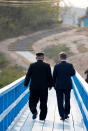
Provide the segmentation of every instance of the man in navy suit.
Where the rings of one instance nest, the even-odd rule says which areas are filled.
[[[75,75],[75,71],[73,65],[69,63],[66,61],[67,55],[63,52],[62,51],[59,55],[60,61],[60,63],[55,65],[53,73],[53,79],[54,85],[56,92],[57,100],[58,108],[61,119],[62,120],[64,120],[68,118],[70,116],[68,116],[70,113],[70,94],[72,87],[72,85],[71,76]]]

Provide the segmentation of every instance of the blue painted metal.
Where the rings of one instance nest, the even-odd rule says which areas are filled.
[[[86,17],[85,19],[84,17],[83,24],[84,22],[84,27],[88,27],[88,17]]]
[[[88,95],[83,86],[80,82],[78,78],[75,76],[73,78],[75,84],[78,91],[78,93],[77,92],[75,88],[74,89],[74,85],[73,83],[73,88],[76,99],[80,109],[83,119],[85,126],[87,130],[88,131],[88,122],[87,118],[88,120],[87,115],[84,110],[82,104],[83,104],[84,104],[87,111],[88,111]],[[81,102],[78,96],[80,96],[77,94],[79,93],[81,97],[81,98],[83,102],[83,103],[81,103]]]
[[[0,95],[0,115],[3,114],[4,111],[10,107],[10,105],[14,103],[15,101],[16,103],[16,100],[20,98],[20,95],[21,97],[23,93],[24,94],[27,89],[24,88],[24,79],[22,80],[16,84],[12,86],[12,87],[5,91],[1,94]],[[73,80],[78,91],[78,93],[74,87],[74,83],[73,86],[73,88],[75,96],[79,106],[81,112],[83,117],[84,123],[86,127],[87,131],[88,129],[88,119],[84,110],[81,102],[79,98],[79,94],[81,98],[87,111],[88,111],[88,94],[84,88],[84,87],[79,80],[80,79],[76,77],[78,76],[74,76],[73,79]],[[0,122],[0,131],[6,131],[6,130],[9,126],[9,124],[10,126],[13,120],[14,122],[15,117],[18,115],[21,110],[25,105],[28,101],[29,97],[29,93],[31,92],[27,92],[21,99],[14,107],[14,108],[11,109],[9,113],[8,111],[8,115],[7,113]]]
[[[74,81],[76,84],[76,86],[82,99],[85,106],[88,111],[88,95],[86,91],[85,92],[84,88],[76,76],[74,76]]]
[[[0,94],[0,115],[12,104],[17,100],[20,96],[21,95],[28,89],[26,88],[24,88],[24,79],[22,80],[16,84],[11,87],[11,88]],[[4,117],[2,121],[0,121],[0,131],[6,131],[6,130],[18,114],[28,101],[29,99],[29,93],[28,91],[22,99],[21,99],[17,105],[15,105],[15,107],[11,109],[9,113]]]

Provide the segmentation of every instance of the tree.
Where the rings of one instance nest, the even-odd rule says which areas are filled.
[[[58,22],[58,15],[59,17],[58,10],[58,5],[55,5],[54,2],[48,1],[49,2],[45,2],[41,0],[40,4],[38,0],[32,0],[27,4],[25,5],[26,2],[22,3],[18,4],[19,3],[15,4],[11,3],[7,4],[5,2],[5,6],[0,6],[0,25],[2,34],[9,36],[10,33],[10,36],[16,35],[16,36],[20,34],[23,34],[29,31],[33,31],[46,28],[53,24]],[[31,2],[33,3],[30,4],[30,2]],[[22,2],[22,0],[20,1]],[[37,2],[39,3],[36,3]]]

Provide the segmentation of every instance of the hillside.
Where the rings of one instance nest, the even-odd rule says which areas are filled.
[[[46,30],[47,36],[42,38],[38,39],[31,44],[32,48],[34,49],[34,53],[40,51],[46,52],[45,53],[47,62],[54,66],[58,61],[58,56],[59,52],[64,51],[67,53],[68,57],[68,61],[72,62],[73,63],[76,70],[85,78],[84,72],[88,67],[88,29],[82,28],[74,28],[67,26],[63,25],[58,28],[58,31],[55,29],[57,33],[53,32],[51,33],[48,31],[54,31],[54,29],[48,30]],[[7,78],[13,77],[13,80],[10,81],[12,81],[17,78],[21,77],[24,72],[27,71],[29,64],[24,58],[19,56],[13,51],[8,50],[9,45],[12,43],[17,45],[17,42],[21,41],[21,42],[25,40],[25,42],[30,40],[32,36],[32,38],[36,36],[36,37],[43,33],[45,34],[45,31],[40,31],[30,35],[17,37],[17,38],[8,39],[1,42],[0,43],[0,52],[2,52],[5,54],[6,58],[4,62],[3,61],[3,57],[0,58],[3,69],[0,69],[0,77],[3,76],[2,79],[2,81],[0,81],[1,87],[2,87],[2,83],[5,78],[6,81],[7,73],[9,77]],[[14,67],[15,74],[16,74],[14,78],[13,68]],[[30,50],[30,46],[27,45],[27,49],[29,46],[29,49],[27,50]],[[6,82],[3,85],[6,85],[7,82]],[[9,68],[11,70],[8,70],[8,66]],[[2,74],[2,70],[3,72],[5,74]],[[9,65],[8,63],[9,60]],[[30,45],[30,41],[29,44]],[[20,69],[19,67],[20,65]],[[18,45],[19,47],[19,44]],[[9,83],[9,80],[8,81]]]
[[[60,51],[65,51],[67,53],[68,57],[68,61],[72,62],[73,63],[76,70],[85,78],[84,72],[87,68],[88,70],[88,29],[82,28],[75,28],[69,31],[64,32],[56,34],[53,35],[46,38],[44,38],[38,41],[33,45],[33,50],[34,48],[35,52],[41,51],[45,52],[46,58],[47,56],[49,60],[50,58],[53,65],[58,62],[58,55]]]
[[[58,17],[59,9],[58,9],[59,7],[53,5],[53,3],[48,3],[50,2],[44,3],[45,2],[41,3],[37,3],[27,4],[25,6],[25,2],[24,4],[18,4],[12,5],[14,4],[7,2],[9,3],[5,3],[3,0],[1,3],[0,1],[0,40],[3,40],[7,38],[17,37],[18,36],[27,34],[37,31],[37,30],[41,30],[49,28],[54,24],[56,24],[58,21]]]

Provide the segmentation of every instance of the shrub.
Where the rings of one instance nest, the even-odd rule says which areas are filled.
[[[50,47],[47,47],[44,51],[46,56],[50,58],[51,59],[53,59],[56,63],[58,60],[58,56],[61,51],[62,51],[66,52],[68,56],[74,55],[73,54],[70,50],[70,48],[65,45],[63,45],[59,44],[59,45],[54,46],[56,45],[54,45]]]

